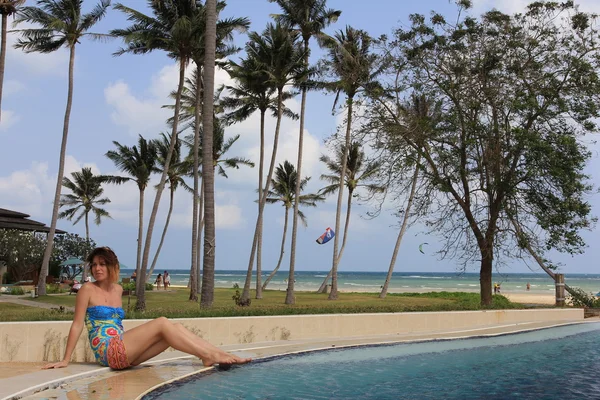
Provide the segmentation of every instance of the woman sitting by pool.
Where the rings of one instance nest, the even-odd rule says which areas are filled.
[[[67,367],[85,322],[88,330],[90,345],[98,362],[102,365],[118,370],[137,365],[154,357],[170,347],[199,357],[205,366],[219,365],[243,364],[252,360],[227,353],[192,333],[180,324],[171,322],[166,317],[161,317],[124,332],[122,322],[125,313],[122,308],[122,287],[116,283],[119,276],[119,263],[116,255],[109,247],[102,247],[92,250],[87,260],[90,264],[91,272],[95,282],[84,285],[77,294],[74,319],[69,332],[65,353],[62,361],[45,365],[43,369]]]

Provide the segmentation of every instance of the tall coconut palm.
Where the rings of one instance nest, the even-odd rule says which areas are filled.
[[[49,53],[56,51],[64,46],[69,49],[68,83],[67,98],[64,120],[58,171],[51,223],[38,283],[38,291],[40,295],[46,295],[46,278],[48,274],[49,261],[52,252],[58,214],[68,135],[70,118],[73,96],[74,66],[76,45],[86,36],[95,39],[101,39],[107,36],[88,32],[97,22],[103,18],[110,4],[110,0],[101,0],[91,12],[82,15],[81,8],[83,0],[37,0],[37,7],[30,6],[21,8],[15,20],[15,24],[30,23],[40,27],[17,30],[21,36],[14,46],[28,53],[32,52]]]
[[[343,144],[337,148],[335,160],[325,155],[320,156],[320,161],[325,164],[330,173],[321,175],[320,179],[330,183],[329,185],[320,190],[320,194],[327,195],[335,193],[339,190],[343,162],[343,158],[347,155],[347,162],[344,182],[348,190],[346,215],[342,245],[338,254],[337,261],[339,263],[342,257],[348,235],[352,203],[357,188],[361,187],[367,190],[370,194],[383,192],[385,187],[367,182],[378,173],[380,166],[380,162],[375,162],[365,163],[365,154],[359,142],[352,142],[348,153]],[[319,294],[325,291],[327,283],[333,274],[331,269],[318,290]],[[337,236],[339,232],[335,231]]]
[[[189,169],[189,163],[181,159],[181,142],[178,138],[178,143],[176,143],[167,175],[167,181],[169,185],[170,192],[169,201],[169,208],[160,241],[151,264],[150,270],[147,275],[147,281],[152,275],[154,270],[167,233],[173,209],[174,201],[174,195],[179,185],[184,184],[183,178]],[[161,174],[165,167],[166,160],[170,146],[170,140],[164,133],[160,133],[160,138],[153,141],[157,151],[157,164],[156,171]]]
[[[58,218],[64,218],[71,221],[75,218],[73,225],[77,224],[83,217],[85,223],[86,239],[88,242],[90,238],[89,229],[89,213],[92,212],[95,216],[94,221],[98,226],[104,216],[110,218],[110,214],[104,209],[97,206],[110,203],[110,199],[106,198],[100,198],[105,191],[102,187],[103,177],[98,175],[94,175],[90,167],[84,167],[81,171],[71,172],[72,180],[64,176],[62,185],[73,193],[61,195],[60,207],[71,207],[59,213]]]
[[[7,33],[8,17],[15,14],[18,10],[25,2],[25,0],[0,0],[0,13],[2,17],[0,52],[0,120],[1,118],[1,108],[5,67],[7,39]]]
[[[144,193],[149,183],[151,174],[155,172],[157,159],[157,150],[153,141],[148,141],[140,135],[138,139],[138,145],[130,147],[121,144],[116,141],[112,141],[118,150],[109,150],[106,155],[116,166],[119,170],[129,175],[129,177],[111,176],[106,177],[107,182],[117,184],[122,184],[126,182],[132,181],[137,184],[139,192],[138,226],[136,273],[139,280],[144,279],[145,283],[145,277],[140,279],[143,230],[144,202]]]
[[[283,114],[283,100],[285,87],[295,82],[303,79],[308,74],[308,70],[304,67],[305,51],[298,41],[299,36],[296,32],[291,32],[285,27],[279,23],[275,25],[269,23],[262,35],[255,32],[249,34],[249,42],[245,48],[248,56],[256,59],[258,68],[257,72],[264,73],[268,78],[266,82],[274,86],[277,92],[277,118],[271,159],[265,187],[263,193],[269,191],[275,166],[281,121]],[[250,287],[253,267],[266,197],[263,195],[259,204],[259,209],[253,241],[242,297],[242,301],[248,301],[250,294]]]
[[[328,57],[323,64],[334,80],[323,84],[326,89],[336,93],[336,98],[334,104],[334,110],[341,92],[346,95],[346,108],[347,112],[346,125],[346,131],[341,164],[336,214],[335,232],[339,232],[343,194],[343,188],[345,181],[348,157],[347,152],[350,148],[354,98],[361,90],[374,84],[374,78],[379,72],[375,65],[377,58],[370,50],[372,41],[366,32],[349,27],[342,31],[338,31],[333,38],[324,38],[324,44],[328,50]],[[337,271],[339,259],[338,249],[339,235],[335,235],[333,248],[332,275],[332,287],[329,297],[330,301],[338,298],[337,283]]]
[[[213,155],[213,169],[217,170],[218,174],[228,178],[224,168],[233,168],[238,169],[242,165],[254,167],[255,163],[243,157],[225,157],[225,155],[241,135],[237,135],[225,141],[224,139],[225,135],[224,128],[221,122],[215,116],[213,126],[214,126]],[[188,163],[192,168],[192,174],[193,176],[194,154],[194,150],[197,146],[195,144],[194,135],[188,135],[183,142],[189,147],[190,151],[188,158]],[[190,276],[190,300],[196,300],[197,287],[194,284],[193,273]],[[201,216],[198,220],[198,240],[200,239],[204,224],[204,220]],[[203,211],[204,197],[202,189],[199,198],[199,209]],[[202,154],[197,155],[198,159],[202,159]],[[194,124],[192,124],[192,127],[195,133],[196,131]],[[197,261],[199,264],[199,251],[197,254],[198,258]],[[196,192],[191,188],[189,188],[192,193]],[[203,134],[202,129],[198,130]],[[201,148],[198,152],[199,153],[203,150]]]
[[[231,96],[222,99],[220,103],[223,108],[229,111],[224,118],[226,122],[230,124],[244,121],[257,111],[260,111],[260,147],[258,181],[259,207],[263,192],[265,132],[265,117],[268,110],[276,117],[277,113],[277,102],[276,89],[267,82],[268,76],[258,68],[257,60],[250,57],[241,60],[239,64],[230,61],[228,70],[229,76],[235,80],[235,84],[225,86]],[[257,277],[261,276],[262,266],[262,219],[259,228],[256,257],[257,265]],[[298,116],[285,106],[282,114],[296,120]],[[260,278],[257,278],[256,298],[262,298],[262,288],[260,284]],[[293,98],[296,93],[285,91],[283,95],[283,101]]]
[[[106,198],[100,198],[104,191],[101,184],[107,180],[102,176],[94,175],[90,168],[84,167],[79,173],[78,171],[71,173],[73,181],[66,177],[63,178],[63,187],[69,189],[72,193],[61,196],[60,207],[71,207],[61,212],[60,211],[58,218],[65,218],[70,221],[75,217],[74,226],[84,217],[86,233],[86,240],[89,246],[90,241],[89,226],[89,213],[92,212],[95,216],[94,222],[99,225],[103,217],[110,218],[110,214],[104,209],[97,206],[110,203],[110,199]],[[83,267],[83,271],[82,280],[85,281],[87,274],[87,267]],[[77,212],[80,214],[76,217]]]
[[[274,15],[275,20],[286,25],[299,33],[302,37],[305,52],[304,65],[307,69],[309,64],[310,38],[315,36],[319,39],[324,38],[323,30],[332,23],[336,22],[342,11],[327,8],[325,0],[268,0],[278,4],[284,13]],[[294,205],[290,258],[290,265],[288,283],[288,288],[285,304],[294,304],[294,283],[297,225],[299,212],[300,180],[298,180],[295,190],[296,199]],[[303,81],[297,81],[302,91],[298,148],[297,167],[297,172],[301,177],[302,169],[304,126],[304,122],[306,106],[307,87]],[[258,273],[256,279],[260,279]]]
[[[280,164],[275,171],[275,178],[272,184],[272,188],[267,194],[266,202],[270,204],[282,203],[285,211],[284,218],[284,224],[280,254],[276,267],[269,275],[262,287],[263,291],[280,268],[284,254],[288,224],[289,211],[296,199],[295,194],[297,175],[293,164],[286,160],[284,164]],[[304,194],[299,197],[302,206],[316,207],[318,201],[324,201],[324,197],[319,194]],[[311,177],[306,177],[300,181],[301,190],[303,190]],[[302,211],[299,211],[299,217],[304,226],[307,226],[306,218]]]
[[[161,175],[147,229],[140,270],[138,274],[136,293],[137,293],[136,310],[145,310],[145,283],[154,226],[172,157],[177,140],[181,94],[184,86],[185,72],[199,38],[202,34],[201,29],[194,21],[198,8],[202,6],[202,2],[198,0],[178,0],[166,1],[148,0],[148,5],[154,16],[149,16],[118,3],[114,8],[126,14],[132,25],[124,29],[116,29],[111,31],[112,36],[123,38],[125,46],[114,54],[119,55],[127,53],[136,54],[144,54],[155,51],[163,51],[178,62],[179,68],[179,76],[170,143],[170,147],[165,162],[165,167]]]
[[[202,174],[204,197],[204,211],[205,231],[204,242],[203,275],[201,290],[201,307],[207,308],[212,306],[214,299],[214,285],[215,251],[216,244],[215,225],[214,182],[213,154],[213,125],[214,107],[213,100],[215,85],[215,73],[217,30],[217,0],[206,0],[206,12],[204,40],[203,79],[204,87],[202,111],[203,132],[202,139]],[[197,148],[198,137],[195,141]]]

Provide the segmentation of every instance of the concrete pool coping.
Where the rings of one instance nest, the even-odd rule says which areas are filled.
[[[112,371],[94,364],[73,363],[64,369],[43,371],[39,370],[39,362],[35,366],[36,370],[5,379],[0,379],[0,400],[15,399],[88,399],[92,400],[106,398],[108,392],[110,398],[137,399],[165,384],[213,369],[203,367],[199,359],[173,350],[137,367],[123,371]],[[241,344],[222,346],[225,350],[256,359],[335,348],[379,344],[404,343],[492,336],[517,333],[579,323],[598,322],[598,318],[584,320],[542,321],[499,324],[469,329],[423,332],[403,334],[358,336],[351,338],[324,338]]]

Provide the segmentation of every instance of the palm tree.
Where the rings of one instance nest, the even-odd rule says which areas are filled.
[[[121,171],[127,173],[131,177],[109,176],[106,177],[107,182],[121,184],[129,181],[133,181],[137,184],[139,191],[139,201],[137,250],[136,273],[138,277],[138,281],[142,279],[145,284],[145,277],[140,276],[143,229],[144,201],[144,194],[149,182],[151,174],[156,171],[157,154],[157,150],[153,141],[148,141],[140,135],[138,139],[138,145],[131,147],[125,146],[115,141],[112,142],[118,149],[108,151],[106,155],[117,167]]]
[[[354,98],[361,90],[374,84],[374,78],[380,72],[375,69],[376,56],[370,52],[371,39],[366,32],[349,27],[344,30],[337,32],[334,38],[325,38],[324,43],[328,50],[328,59],[323,63],[326,69],[336,80],[322,84],[326,89],[336,93],[336,98],[334,102],[334,110],[341,92],[346,93],[346,105],[347,111],[346,132],[341,164],[336,214],[336,223],[335,232],[339,232],[343,194],[343,188],[345,181],[348,157],[347,152],[350,148]],[[338,247],[339,235],[335,235],[334,239],[332,269],[332,287],[328,299],[333,300],[338,299],[337,284],[337,271],[339,260]]]
[[[86,233],[86,239],[88,242],[90,238],[89,231],[89,213],[92,212],[95,216],[94,222],[98,225],[101,223],[101,218],[106,217],[110,218],[109,213],[105,210],[96,206],[110,203],[110,199],[106,198],[99,198],[103,195],[104,191],[101,185],[104,180],[102,176],[94,175],[90,167],[85,167],[80,171],[70,173],[73,179],[73,181],[66,177],[63,178],[62,185],[71,191],[71,194],[65,194],[61,196],[60,207],[70,207],[59,214],[58,218],[65,219],[71,221],[76,218],[72,225],[75,225],[84,217]]]
[[[215,69],[217,34],[217,0],[207,0],[204,39],[203,79],[204,87],[202,113],[203,130],[202,141],[202,174],[204,197],[204,216],[205,226],[203,268],[203,277],[201,291],[201,307],[207,308],[212,306],[214,299],[214,279],[216,238],[215,231],[214,177],[213,158],[213,127],[214,107],[213,100],[215,85]],[[195,137],[195,149],[198,144],[198,137]]]
[[[280,267],[284,254],[289,215],[289,210],[293,206],[295,199],[295,191],[297,178],[297,174],[294,167],[287,159],[284,164],[280,164],[275,171],[275,178],[272,183],[272,188],[267,195],[266,202],[270,204],[281,202],[285,210],[284,223],[280,255],[275,269],[269,275],[261,288],[265,290],[267,286]],[[303,206],[316,207],[316,201],[324,201],[324,197],[319,194],[306,194],[300,196],[299,200]],[[301,190],[303,190],[311,177],[306,177],[300,181]],[[306,216],[299,210],[299,217],[304,226],[307,227]]]
[[[7,38],[7,33],[8,17],[18,12],[19,7],[25,3],[25,0],[0,0],[0,13],[2,16],[2,25],[0,57],[0,120],[1,118],[1,104],[2,100],[3,86],[5,67],[6,54]]]
[[[58,218],[65,218],[71,222],[78,212],[80,212],[73,223],[73,226],[85,217],[86,241],[89,245],[90,238],[89,229],[89,213],[93,212],[95,216],[95,224],[100,225],[102,216],[110,218],[109,213],[104,209],[96,206],[110,203],[110,199],[106,198],[98,198],[103,195],[104,190],[101,186],[106,179],[102,176],[97,176],[92,173],[91,168],[84,167],[80,172],[75,172],[71,173],[73,181],[64,176],[62,185],[67,189],[71,190],[72,194],[61,195],[60,207],[68,206],[69,208],[59,213]],[[82,280],[85,281],[87,274],[87,266],[83,267]]]
[[[365,163],[365,154],[359,142],[352,142],[349,153],[346,151],[344,145],[339,146],[336,152],[336,160],[332,159],[328,156],[324,155],[320,156],[320,161],[326,165],[330,173],[321,175],[321,179],[330,183],[319,192],[323,195],[327,195],[335,193],[339,190],[342,167],[344,157],[347,156],[347,164],[344,182],[348,190],[348,194],[345,225],[341,249],[338,254],[337,261],[339,265],[345,247],[348,233],[351,211],[352,201],[355,196],[354,192],[357,188],[362,187],[366,189],[370,194],[381,193],[386,189],[382,186],[368,183],[364,183],[375,176],[379,170],[380,166],[380,162],[375,162]],[[332,268],[318,290],[318,293],[324,293],[328,282],[332,275]],[[336,230],[336,237],[339,232]]]
[[[186,67],[202,34],[201,27],[194,23],[197,10],[203,4],[198,0],[179,0],[165,1],[149,0],[148,5],[154,16],[149,16],[118,3],[114,8],[126,14],[132,25],[124,29],[116,29],[111,31],[112,35],[123,39],[126,46],[115,53],[117,55],[128,53],[137,54],[144,54],[158,50],[166,52],[170,58],[176,59],[179,65],[179,77],[171,136],[169,149],[156,194],[148,224],[140,270],[138,274],[136,293],[137,293],[136,310],[145,310],[145,282],[154,225],[159,206],[177,139],[181,94],[183,89]]]
[[[167,181],[169,185],[170,192],[169,203],[169,208],[163,232],[149,271],[146,279],[148,280],[152,275],[156,265],[169,225],[174,203],[174,195],[176,190],[180,184],[184,184],[183,177],[187,172],[190,164],[181,159],[181,142],[178,138],[178,143],[176,143],[167,175]],[[153,141],[157,151],[157,166],[156,171],[162,173],[165,167],[166,158],[170,147],[170,140],[164,133],[160,133],[160,138]]]
[[[63,46],[70,49],[67,100],[64,118],[59,164],[51,223],[38,283],[38,292],[41,296],[46,294],[46,278],[48,274],[49,261],[52,252],[58,214],[64,167],[73,94],[73,80],[76,43],[77,45],[85,35],[94,39],[106,38],[106,35],[94,34],[88,32],[105,14],[111,0],[101,0],[92,11],[86,14],[81,13],[82,0],[37,0],[37,7],[21,7],[15,21],[16,25],[25,22],[39,26],[39,28],[33,28],[17,30],[21,35],[14,46],[28,53],[32,52],[49,53],[59,50]]]
[[[269,192],[274,170],[281,122],[283,111],[284,88],[293,82],[304,79],[308,72],[303,63],[305,52],[298,40],[300,35],[290,31],[279,23],[275,25],[269,23],[261,36],[256,31],[249,34],[249,42],[246,47],[248,56],[256,59],[258,68],[257,72],[264,73],[268,78],[266,82],[274,86],[277,92],[277,119],[272,154],[264,192]],[[242,301],[248,301],[250,294],[250,287],[254,260],[256,252],[266,197],[263,195],[259,204],[259,209],[251,253],[242,296]]]
[[[213,126],[214,126],[213,157],[213,169],[217,169],[218,174],[227,178],[229,178],[223,167],[239,169],[240,165],[244,165],[254,167],[255,164],[251,161],[242,157],[238,157],[224,158],[224,156],[238,139],[241,135],[237,135],[224,141],[224,127],[215,116]],[[187,145],[190,150],[187,163],[191,166],[194,164],[194,149],[198,147],[195,144],[195,135],[188,135],[183,142]],[[190,275],[190,300],[196,301],[197,286],[194,284],[197,275],[193,269]],[[204,220],[201,216],[198,220],[198,234],[197,239],[199,242],[204,224]],[[201,189],[198,205],[200,210],[203,210],[204,198],[204,191]],[[198,264],[200,263],[199,251],[196,255]],[[196,132],[195,124],[191,124],[192,128]],[[191,188],[187,188],[193,193],[196,191]],[[201,159],[202,155],[198,154],[197,158]],[[201,128],[198,132],[202,132]],[[192,167],[192,175],[194,175]]]
[[[321,39],[325,36],[322,31],[332,23],[336,22],[341,13],[339,10],[327,9],[325,0],[268,0],[278,4],[284,13],[274,15],[276,21],[284,24],[298,32],[302,37],[305,52],[304,67],[308,69],[309,61],[309,43],[312,36]],[[295,190],[295,198],[294,206],[290,258],[290,265],[288,283],[288,288],[285,304],[294,304],[294,283],[297,222],[299,213],[300,179]],[[303,81],[298,81],[302,91],[297,164],[297,172],[301,177],[302,169],[304,126],[304,122],[306,106],[307,87]],[[256,279],[260,279],[258,273]]]
[[[276,89],[267,82],[268,76],[260,70],[257,59],[249,57],[238,63],[229,62],[228,74],[237,82],[232,86],[224,86],[232,96],[222,99],[220,105],[226,110],[231,110],[224,118],[228,124],[244,121],[256,111],[260,111],[260,149],[258,179],[259,208],[263,192],[264,156],[265,138],[264,140],[265,116],[268,110],[276,117],[277,113],[277,102]],[[262,219],[259,227],[256,257],[257,263],[257,276],[256,299],[262,298],[262,288],[259,283],[262,272]],[[298,116],[285,106],[282,114],[296,120]],[[288,92],[283,92],[283,101],[293,98],[296,93]]]

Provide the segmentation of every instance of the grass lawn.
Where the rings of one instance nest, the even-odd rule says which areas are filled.
[[[128,296],[123,296],[123,307],[127,312],[126,318],[154,318],[160,316],[172,318],[277,315],[310,314],[392,312],[425,311],[481,310],[479,293],[417,293],[389,294],[386,299],[379,299],[377,293],[340,293],[338,301],[327,301],[327,294],[318,294],[311,292],[296,292],[296,305],[290,306],[284,304],[285,291],[268,290],[263,293],[263,299],[257,300],[251,296],[252,302],[249,307],[237,307],[232,299],[236,289],[216,288],[215,293],[215,301],[212,309],[200,309],[199,304],[188,300],[189,293],[188,289],[173,289],[169,291],[154,291],[146,292],[146,312],[133,312],[137,298],[131,295],[128,308]],[[63,320],[72,317],[71,313],[60,313],[54,310],[42,310],[31,307],[15,306],[23,308],[18,311],[6,307],[8,303],[0,303],[0,321],[53,320]],[[76,295],[55,295],[41,297],[31,300],[65,306],[74,306]],[[523,308],[520,304],[512,303],[502,296],[495,297],[491,309]]]

